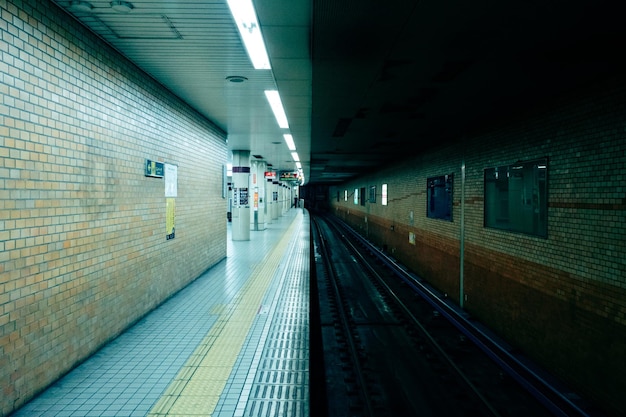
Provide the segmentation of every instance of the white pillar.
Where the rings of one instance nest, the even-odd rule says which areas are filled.
[[[278,219],[281,208],[279,180],[275,178],[272,182],[273,203],[272,214],[272,219],[274,220]]]
[[[250,187],[250,151],[244,150],[233,150],[233,157],[232,178],[233,188],[232,227],[232,240],[250,240],[250,206],[251,202]]]
[[[254,160],[250,162],[251,167],[250,171],[251,177],[251,218],[250,216],[251,229],[256,231],[265,230],[265,189],[266,181],[264,177],[265,170],[267,165],[265,161],[257,161]]]
[[[267,225],[272,222],[272,213],[273,205],[272,196],[272,187],[273,181],[271,177],[267,177],[265,183],[265,208],[264,212]]]

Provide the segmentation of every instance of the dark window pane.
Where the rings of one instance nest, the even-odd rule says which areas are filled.
[[[374,185],[370,186],[369,195],[369,202],[372,203],[376,203],[376,187],[377,186]]]
[[[534,161],[522,162],[511,165],[485,169],[484,174],[485,197],[484,204],[484,226],[545,237],[547,236],[547,159]]]
[[[452,200],[453,178],[453,174],[427,178],[427,217],[432,218],[452,221]]]

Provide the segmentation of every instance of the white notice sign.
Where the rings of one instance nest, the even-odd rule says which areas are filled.
[[[165,188],[165,197],[177,197],[177,165],[165,164],[164,166]]]

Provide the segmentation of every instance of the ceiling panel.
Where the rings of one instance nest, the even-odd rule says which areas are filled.
[[[66,10],[111,45],[226,132],[230,150],[243,149],[250,150],[252,154],[261,154],[275,169],[294,171],[295,165],[282,137],[283,133],[292,133],[302,160],[306,154],[305,177],[308,176],[308,160],[310,136],[311,65],[308,47],[310,40],[309,33],[310,1],[297,0],[291,3],[293,11],[298,10],[292,17],[282,2],[273,1],[263,2],[259,18],[274,70],[254,70],[245,50],[225,0],[168,1],[164,0],[132,0],[132,11],[118,14],[111,7],[110,1],[89,1],[93,8],[89,13],[72,10],[70,0],[56,0],[55,3]],[[291,115],[293,128],[288,131],[280,129],[266,100],[264,90],[278,89],[283,98],[283,103],[289,103],[286,113]],[[226,78],[231,76],[246,77],[244,83],[231,83]]]
[[[131,60],[229,134],[229,149],[249,149],[253,155],[261,155],[277,169],[292,170],[294,165],[262,90],[279,89],[308,182],[333,183],[461,137],[468,138],[475,130],[534,107],[568,91],[624,71],[621,55],[626,33],[623,2],[574,0],[549,2],[536,0],[423,1],[401,0],[254,0],[273,70],[254,70],[245,52],[225,0],[132,0],[133,10],[127,14],[114,13],[108,0],[92,0],[92,12],[69,11],[70,0],[53,0]],[[229,76],[246,76],[247,82],[237,84],[226,81]]]

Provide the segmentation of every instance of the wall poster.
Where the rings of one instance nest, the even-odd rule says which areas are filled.
[[[166,198],[166,240],[174,239],[175,235],[175,198]]]
[[[165,186],[165,197],[177,197],[177,165],[165,164],[164,168]]]
[[[245,207],[249,205],[249,201],[248,188],[239,188],[239,205]]]

